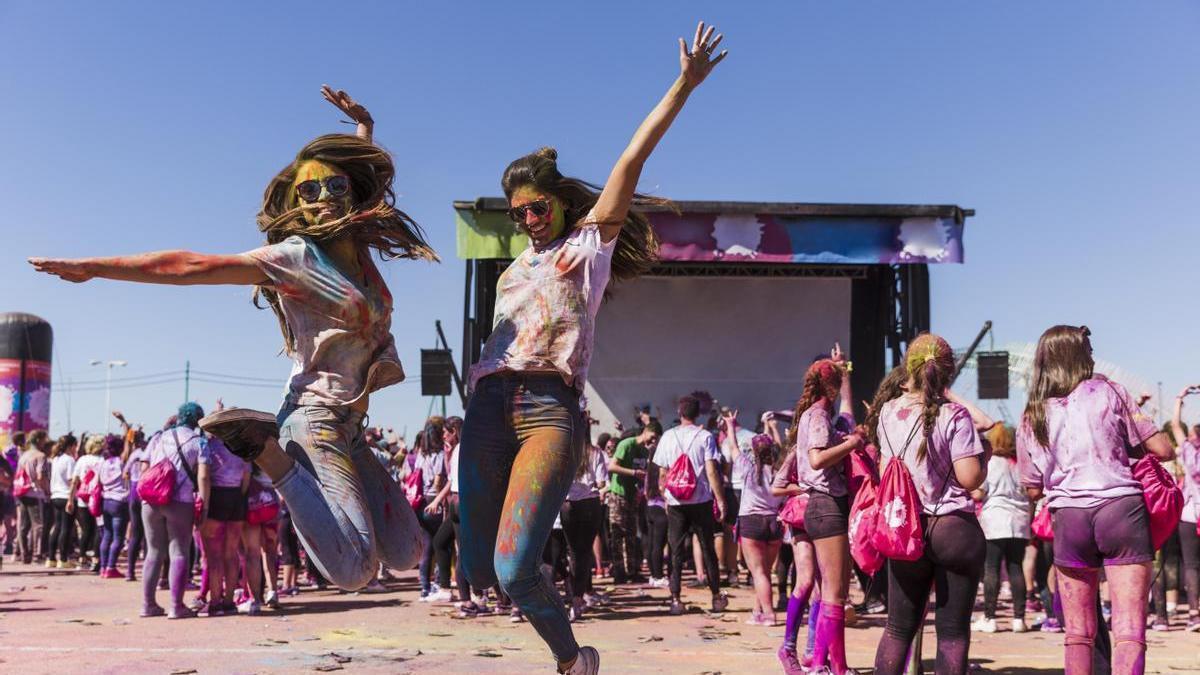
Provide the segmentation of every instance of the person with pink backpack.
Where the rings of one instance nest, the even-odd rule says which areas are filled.
[[[967,674],[971,615],[985,559],[985,540],[970,493],[984,483],[987,459],[970,408],[949,398],[947,393],[956,369],[953,350],[943,338],[923,333],[910,343],[904,361],[908,376],[905,394],[880,405],[878,428],[881,456],[886,462],[878,493],[880,503],[873,542],[889,559],[888,617],[885,632],[877,648],[874,670],[877,675],[898,675],[905,670],[910,646],[924,619],[930,589],[935,588],[937,649],[935,672],[941,675]]]
[[[1123,387],[1095,373],[1088,327],[1059,325],[1048,329],[1040,338],[1035,352],[1029,399],[1017,434],[1017,453],[1022,483],[1033,500],[1045,496],[1053,527],[1053,557],[1065,621],[1065,673],[1092,673],[1097,624],[1096,602],[1101,566],[1109,583],[1112,606],[1112,673],[1143,673],[1145,668],[1147,597],[1150,588],[1156,535],[1178,523],[1179,512],[1158,498],[1177,496],[1180,509],[1183,496],[1168,489],[1164,496],[1154,478],[1164,473],[1154,458],[1168,460],[1174,457],[1174,448]],[[1131,468],[1132,459],[1143,458]]]
[[[671,594],[670,614],[679,616],[686,611],[681,599],[681,574],[686,552],[685,545],[687,537],[695,533],[700,543],[705,574],[712,597],[712,611],[721,612],[728,606],[728,599],[720,593],[720,578],[713,535],[718,527],[718,519],[714,517],[714,500],[722,520],[727,507],[723,493],[719,465],[721,457],[714,436],[697,422],[700,416],[700,402],[695,396],[687,395],[679,399],[678,412],[681,424],[662,433],[651,462],[659,474],[659,485],[667,504],[668,532],[668,547],[670,551],[669,589]]]

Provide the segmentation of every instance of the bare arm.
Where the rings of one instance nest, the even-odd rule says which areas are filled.
[[[356,123],[356,136],[371,143],[373,134],[373,119],[365,107],[354,100],[343,90],[334,90],[328,85],[322,85],[321,93],[324,98],[342,111]]]
[[[954,461],[953,466],[955,477],[960,486],[968,491],[974,491],[984,484],[986,477],[982,456],[971,456],[962,458]]]
[[[203,506],[200,522],[205,521],[211,502],[211,477],[209,465],[204,463],[197,464],[197,473],[198,489],[202,500]]]
[[[854,449],[862,446],[864,440],[857,434],[850,434],[842,443],[826,448],[809,448],[808,455],[810,464],[814,470],[821,470],[831,467],[843,459]]]
[[[721,518],[723,521],[727,511],[727,507],[724,495],[720,469],[717,461],[709,459],[705,463],[706,475],[715,500],[716,500]]]
[[[55,275],[65,280],[78,283],[95,278],[102,278],[125,281],[179,285],[218,284],[257,285],[268,283],[268,279],[249,256],[244,254],[226,255],[211,255],[179,250],[121,256],[71,259],[32,258],[28,259],[37,271]]]
[[[1169,461],[1175,458],[1175,448],[1168,439],[1165,433],[1160,431],[1156,433],[1144,442],[1146,449],[1162,461]]]
[[[1182,444],[1187,438],[1187,433],[1182,422],[1182,412],[1185,397],[1191,393],[1192,387],[1189,386],[1180,393],[1176,399],[1174,411],[1171,422],[1171,427],[1177,443]]]
[[[691,93],[726,55],[724,51],[713,58],[712,53],[723,36],[718,35],[713,39],[713,26],[705,30],[704,22],[699,22],[690,51],[681,37],[679,41],[681,73],[664,96],[639,127],[613,168],[593,210],[596,222],[600,225],[602,242],[610,242],[617,236],[628,213],[645,162],[673,122]]]
[[[981,432],[989,430],[996,425],[996,421],[991,418],[973,403],[960,397],[948,388],[944,393],[947,400],[960,405],[966,408],[972,419],[977,431]]]

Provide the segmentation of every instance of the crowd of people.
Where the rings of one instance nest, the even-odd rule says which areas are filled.
[[[1038,356],[1050,360],[1065,349],[1053,340],[1075,346],[1081,369],[1044,389],[1049,404],[1039,424],[1034,402],[1014,430],[950,391],[954,355],[943,339],[923,334],[910,345],[907,360],[885,377],[859,425],[849,384],[850,364],[838,349],[810,365],[795,409],[765,412],[746,430],[741,415],[702,390],[683,395],[669,428],[643,409],[632,428],[590,437],[540,559],[540,572],[574,622],[613,601],[598,583],[663,590],[666,613],[683,615],[682,583],[711,592],[711,612],[728,610],[728,588],[745,588],[748,625],[786,627],[779,655],[784,672],[847,671],[843,632],[861,614],[887,613],[874,672],[900,672],[934,590],[938,672],[965,672],[970,631],[997,632],[1000,601],[1009,606],[1011,632],[1067,632],[1067,654],[1089,673],[1099,658],[1119,673],[1118,663],[1141,659],[1147,616],[1153,630],[1168,630],[1177,609],[1186,607],[1186,630],[1200,631],[1200,545],[1196,526],[1200,480],[1200,424],[1189,428],[1181,421],[1185,399],[1200,388],[1181,391],[1170,423],[1160,433],[1121,386],[1086,371],[1087,329],[1048,331]],[[328,585],[292,524],[288,507],[264,473],[199,428],[204,410],[190,402],[149,435],[114,412],[124,433],[50,438],[45,431],[16,435],[1,464],[5,547],[18,562],[97,574],[143,584],[142,616],[176,618],[258,613],[299,592],[301,571],[316,588]],[[497,613],[519,622],[526,618],[501,586],[473,587],[462,567],[459,463],[462,418],[430,417],[411,446],[387,429],[365,427],[362,440],[417,513],[424,539],[418,573],[420,602],[451,605],[464,620]],[[924,553],[865,571],[851,551],[853,504],[864,486],[877,486],[889,460],[907,465],[923,512]],[[1162,544],[1152,545],[1140,485],[1127,475],[1130,456],[1138,447],[1169,462],[1187,496],[1182,519]],[[159,464],[171,469],[167,503],[147,504],[139,487]],[[394,571],[381,564],[363,591],[381,590]],[[1035,524],[1044,508],[1052,512],[1051,534]],[[1064,367],[1047,362],[1037,377],[1051,377]],[[858,604],[849,604],[852,574],[858,586]],[[170,591],[166,610],[156,600],[160,587]],[[1099,597],[1100,568],[1111,583]],[[799,629],[807,622],[807,645],[798,645]],[[1082,444],[1067,428],[1090,431]],[[971,624],[981,591],[982,611]]]

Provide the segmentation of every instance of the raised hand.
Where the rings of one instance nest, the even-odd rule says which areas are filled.
[[[679,38],[681,75],[689,87],[695,88],[705,79],[715,66],[727,56],[728,51],[724,50],[714,57],[713,53],[723,38],[723,34],[717,34],[714,40],[713,35],[715,27],[711,26],[705,27],[705,23],[701,20],[698,24],[690,50],[683,38]]]
[[[83,261],[76,259],[62,259],[40,258],[28,258],[28,261],[37,271],[54,275],[64,280],[76,283],[85,282],[95,277]]]
[[[358,135],[366,140],[370,140],[373,127],[373,119],[364,106],[358,103],[343,90],[335,90],[328,85],[322,85],[321,92],[323,97],[344,113],[358,125]]]
[[[845,361],[845,357],[839,343],[835,341],[835,344],[830,353],[831,360],[832,360],[836,363],[841,363]]]

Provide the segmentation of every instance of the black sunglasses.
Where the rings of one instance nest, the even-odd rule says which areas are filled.
[[[330,197],[342,197],[350,191],[350,181],[348,177],[343,175],[334,175],[321,180],[315,179],[304,181],[296,185],[296,193],[303,201],[311,203],[316,201],[320,198],[323,186]]]
[[[550,210],[550,203],[546,200],[538,200],[524,205],[510,208],[507,212],[509,218],[514,222],[521,225],[525,222],[527,213],[532,213],[536,218],[544,217]]]

